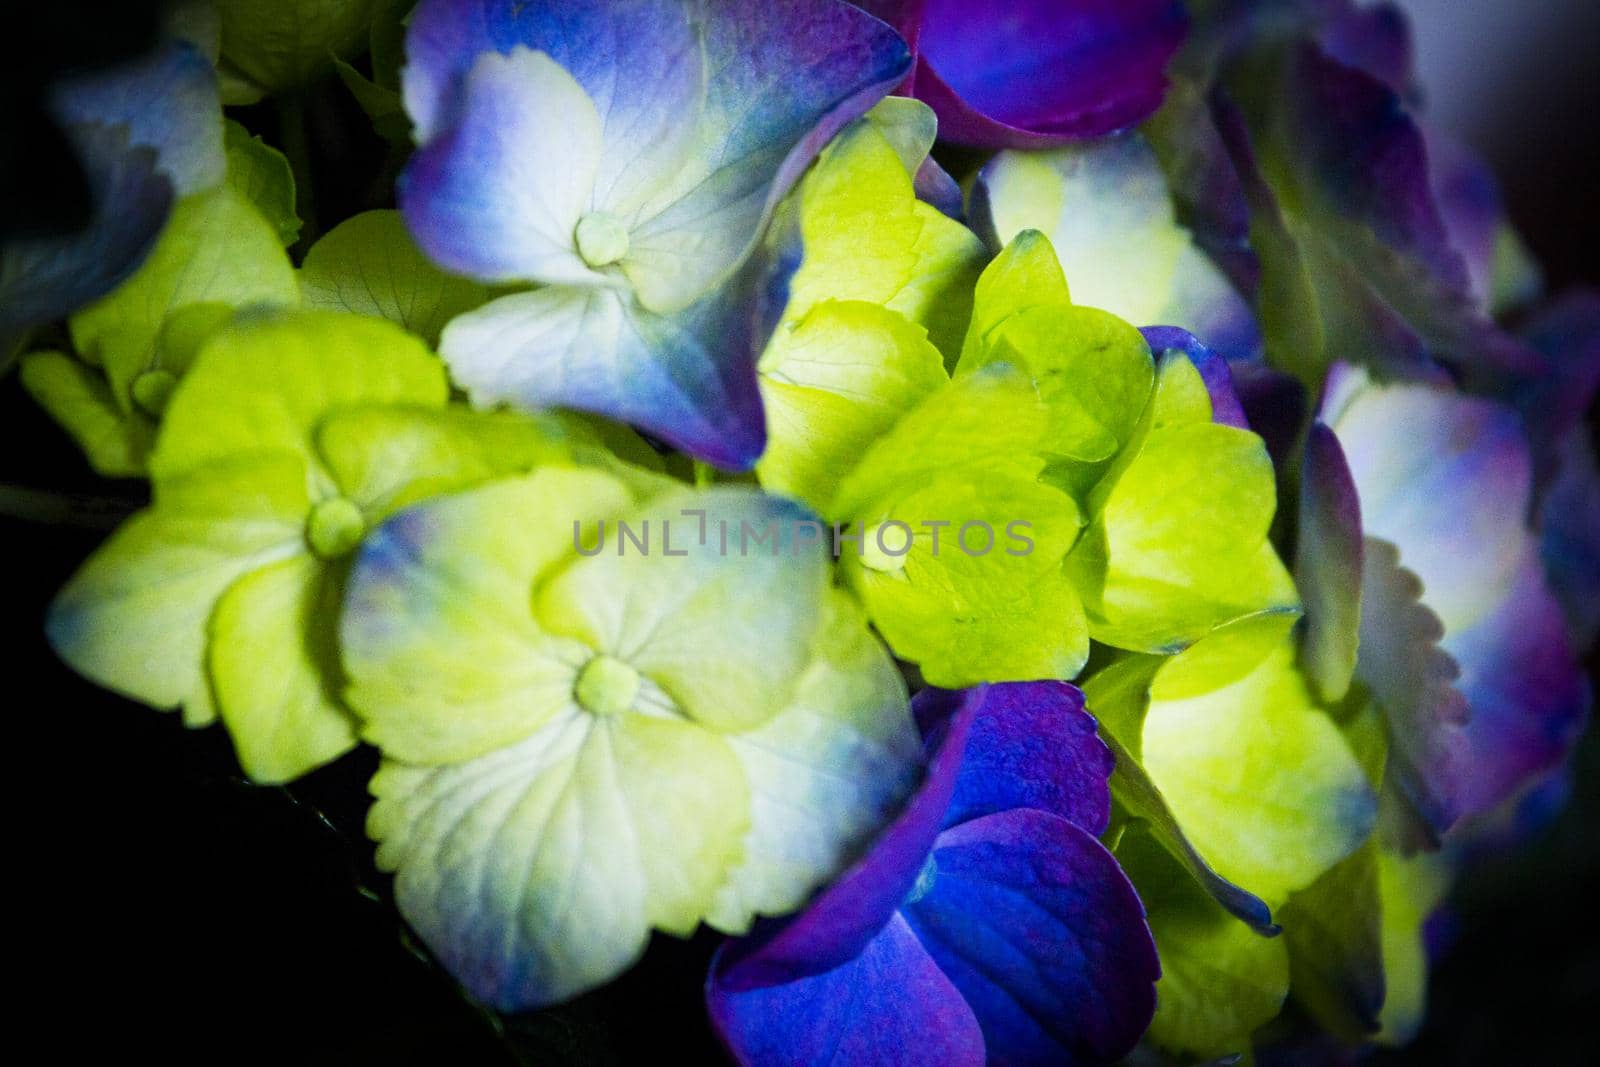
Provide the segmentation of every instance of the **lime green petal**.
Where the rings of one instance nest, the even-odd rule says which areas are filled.
[[[985,478],[937,478],[870,515],[864,548],[844,544],[843,570],[847,583],[861,597],[874,624],[900,658],[918,663],[928,683],[952,689],[995,681],[1070,678],[1076,676],[1088,656],[1088,632],[1081,604],[1060,563],[1077,535],[1081,519],[1073,498],[1040,482],[999,472]],[[910,549],[898,556],[909,533]]]
[[[1448,868],[1438,855],[1420,854],[1408,859],[1385,852],[1380,855],[1378,867],[1379,892],[1382,903],[1382,934],[1383,960],[1388,992],[1380,1015],[1381,1031],[1377,1040],[1388,1045],[1404,1045],[1414,1037],[1424,1017],[1427,988],[1428,960],[1421,926],[1444,899],[1449,887]]]
[[[204,348],[169,404],[150,468],[156,478],[236,453],[275,449],[300,454],[310,465],[318,462],[312,440],[315,428],[333,409],[358,404],[410,404],[442,408],[449,392],[441,363],[415,338],[385,321],[326,311],[298,311],[240,318],[222,331]]]
[[[247,573],[222,596],[211,619],[208,659],[218,712],[234,743],[241,766],[254,782],[277,783],[292,780],[342,755],[356,745],[356,721],[338,699],[339,677],[336,629],[341,577],[310,554],[299,554]]]
[[[899,154],[914,147],[899,131],[892,142],[881,123],[863,119],[845,130],[825,152],[798,190],[798,221],[805,258],[791,282],[785,322],[801,320],[816,304],[829,300],[850,300],[881,304],[926,328],[935,346],[952,353],[966,327],[972,288],[984,258],[982,243],[969,230],[916,198],[911,175]]]
[[[960,364],[983,360],[993,331],[1012,316],[1031,308],[1066,308],[1072,305],[1067,281],[1049,239],[1038,230],[1025,230],[1017,235],[982,273],[976,287],[971,323],[963,345]]]
[[[1118,860],[1133,881],[1144,904],[1161,963],[1161,976],[1157,986],[1157,1009],[1148,1036],[1164,1049],[1208,1059],[1249,1049],[1252,1032],[1278,1015],[1289,989],[1289,957],[1282,937],[1264,937],[1234,919],[1205,894],[1145,829],[1134,829],[1125,834],[1116,851]]]
[[[282,245],[290,246],[298,239],[302,223],[296,212],[296,191],[292,169],[286,157],[235,121],[228,118],[224,126],[228,183],[240,192],[275,229]]]
[[[145,459],[154,436],[152,422],[140,412],[125,413],[118,404],[100,371],[60,352],[33,352],[21,358],[19,376],[26,390],[76,442],[97,474],[108,477],[134,477],[143,474]]]
[[[335,410],[316,429],[316,448],[324,466],[343,495],[359,503],[372,519],[379,520],[413,503],[507,475],[523,473],[544,462],[569,462],[582,441],[577,430],[558,416],[417,407],[365,406]]]
[[[797,679],[809,659],[829,581],[828,548],[821,526],[793,504],[746,489],[726,488],[700,492],[684,490],[658,497],[619,520],[594,557],[579,560],[540,589],[536,614],[547,631],[571,637],[625,662],[659,685],[684,714],[717,730],[751,730],[772,718],[793,696]],[[624,522],[633,536],[649,538],[649,550],[640,552],[622,531]]]
[[[598,522],[629,510],[635,501],[623,484],[601,472],[547,469],[526,478],[510,479],[425,503],[399,514],[373,533],[354,562],[340,628],[344,667],[351,682],[346,699],[364,721],[363,736],[393,758],[429,764],[473,759],[524,738],[563,709],[572,709],[577,672],[592,652],[575,642],[551,637],[537,627],[532,610],[535,583],[548,570],[572,554],[575,522],[588,535]]]
[[[930,396],[876,440],[842,481],[828,517],[844,521],[877,521],[886,502],[909,487],[921,486],[938,477],[979,484],[988,478],[1004,475],[1035,478],[1045,464],[1038,451],[1050,428],[1050,413],[1024,375],[1011,367],[998,364],[957,380]]]
[[[1021,311],[989,331],[986,345],[961,361],[957,373],[965,373],[995,361],[1011,363],[1029,374],[1052,411],[1053,432],[1047,444],[1051,451],[1076,460],[1095,462],[1108,458],[1131,439],[1149,400],[1155,369],[1148,345],[1135,328],[1105,312],[1090,308],[1044,306]]]
[[[112,293],[70,319],[74,347],[105,369],[114,394],[129,404],[134,381],[144,371],[165,365],[161,333],[168,320],[186,307],[205,304],[233,308],[260,306],[294,306],[300,298],[292,267],[274,228],[237,189],[224,185],[179,202],[154,249],[137,272]]]
[[[1232,646],[1219,656],[1204,642],[1175,659],[1156,676],[1142,732],[1142,762],[1191,840],[1225,878],[1249,887],[1271,903],[1280,903],[1353,851],[1373,828],[1377,801],[1362,769],[1335,723],[1317,707],[1295,663],[1293,642],[1285,637],[1255,666],[1240,674],[1247,657]],[[1251,647],[1227,634],[1210,640]],[[1175,672],[1177,682],[1164,691],[1170,672]],[[1214,682],[1208,690],[1201,681],[1208,674]]]
[[[365,212],[345,221],[318,240],[307,253],[299,277],[306,306],[345,311],[391,320],[435,345],[445,324],[457,316],[487,303],[493,292],[478,282],[448,274],[433,264],[414,244],[398,211],[385,210]]]
[[[927,341],[925,331],[893,312],[873,304],[829,301],[818,305],[801,321],[781,326],[760,362],[761,390],[768,422],[768,445],[756,472],[767,490],[791,496],[826,514],[841,479],[868,447],[912,407],[948,382],[942,355]]]
[[[244,574],[300,550],[307,500],[303,467],[291,456],[256,456],[231,464],[217,465],[159,486],[154,507],[130,519],[90,558],[55,599],[46,625],[52,646],[73,669],[102,685],[159,708],[210,706],[203,663],[207,622],[220,595]]]
[[[727,735],[726,740],[743,767],[752,795],[752,825],[744,843],[744,858],[718,892],[707,921],[726,933],[743,934],[757,915],[781,915],[795,910],[860,852],[900,806],[918,779],[922,751],[901,675],[882,646],[867,629],[859,608],[843,591],[830,592],[818,654],[801,679],[795,700],[764,726],[748,733]]]
[[[1088,609],[1092,636],[1108,644],[1141,651],[1168,652],[1182,648],[1227,622],[1262,613],[1294,613],[1300,606],[1293,582],[1267,537],[1276,507],[1275,475],[1262,439],[1249,432],[1209,422],[1210,408],[1197,372],[1185,358],[1165,361],[1152,403],[1133,439],[1092,495],[1093,520],[1069,565]]]
[[[387,761],[371,785],[376,798],[367,829],[379,843],[378,865],[396,872],[396,901],[404,917],[476,999],[500,1010],[527,1009],[564,1000],[616,977],[642,954],[652,925],[686,936],[700,920],[739,854],[751,818],[743,770],[723,739],[691,723],[629,714],[600,718],[572,709],[523,740],[469,762],[428,770]]]

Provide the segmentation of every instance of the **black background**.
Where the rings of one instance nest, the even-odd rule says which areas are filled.
[[[146,1053],[168,1059],[284,1063],[515,1063],[494,1022],[458,997],[450,980],[411,951],[360,832],[372,755],[355,754],[287,792],[244,785],[220,729],[186,732],[176,720],[114,698],[66,672],[44,645],[39,624],[49,599],[104,531],[0,520],[0,540],[10,572],[4,595],[10,821],[19,838],[7,860],[13,999],[11,1041],[39,1041],[65,1055]],[[1427,1027],[1412,1048],[1375,1057],[1382,1064],[1587,1064],[1593,1062],[1593,1012],[1600,1003],[1600,949],[1595,920],[1600,884],[1600,735],[1591,732],[1577,755],[1577,791],[1563,816],[1516,853],[1488,858],[1466,878],[1453,900],[1453,949],[1438,963]],[[1600,86],[1586,63],[1538,88],[1539,105],[1482,134],[1505,181],[1512,212],[1556,287],[1597,280]],[[70,168],[50,163],[54,140],[29,106],[49,71],[137,49],[154,4],[10,4],[1,24],[8,59],[0,89],[0,228],[71,220],[78,209]],[[659,937],[643,965],[611,987],[557,1011],[510,1023],[526,1063],[644,1063],[665,1055],[698,1065],[718,1058],[703,1021],[699,986],[716,939],[704,935],[689,944]],[[140,499],[138,485],[108,487],[91,476],[68,440],[29,402],[12,375],[0,383],[0,483]],[[309,101],[321,207],[334,219],[374,205],[380,147],[336,83],[315,89]],[[271,139],[275,117],[267,104],[242,116]],[[1597,37],[1579,50],[1592,61]]]

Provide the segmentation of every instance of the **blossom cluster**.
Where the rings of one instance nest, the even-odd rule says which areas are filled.
[[[1600,628],[1600,474],[1582,417],[1600,383],[1600,295],[1546,297],[1482,164],[1419,113],[1403,19],[1346,0],[424,0],[417,4],[329,3],[287,38],[267,2],[190,9],[150,58],[55,86],[52,107],[88,174],[97,207],[83,234],[0,247],[0,345],[20,350],[21,381],[105,476],[148,479],[150,496],[61,590],[46,621],[52,646],[77,672],[138,702],[225,730],[249,779],[285,784],[366,744],[381,754],[367,827],[401,915],[470,998],[504,1013],[544,1008],[612,981],[641,957],[653,932],[728,934],[705,979],[708,1021],[738,1064],[1103,1064],[1136,1051],[1184,1063],[1267,1049],[1405,1042],[1422,1019],[1428,954],[1423,928],[1460,868],[1508,839],[1560,780],[1591,699],[1578,659]],[[300,171],[223,107],[290,93],[366,43],[371,65],[336,70],[404,162],[388,207],[306,234],[296,210]]]

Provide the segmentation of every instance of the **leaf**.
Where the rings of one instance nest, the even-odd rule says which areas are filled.
[[[222,57],[246,77],[273,93],[300,87],[314,78],[337,56],[351,53],[364,38],[366,29],[383,0],[213,0],[221,17]]]
[[[1311,427],[1306,443],[1301,480],[1295,582],[1305,602],[1307,624],[1301,647],[1308,677],[1324,702],[1341,701],[1348,689],[1356,667],[1361,625],[1361,597],[1363,554],[1361,506],[1355,485],[1336,436],[1320,422]]]
[[[301,291],[307,306],[355,313],[388,319],[421,336],[431,345],[437,345],[441,329],[454,318],[488,302],[493,292],[481,283],[445,273],[426,258],[411,239],[397,211],[371,211],[349,218],[316,242],[308,252],[300,272]]]
[[[251,202],[262,216],[277,230],[281,244],[286,247],[293,245],[299,236],[302,224],[296,212],[296,193],[294,175],[286,157],[235,121],[230,119],[225,121],[224,140],[228,161],[228,183]]]

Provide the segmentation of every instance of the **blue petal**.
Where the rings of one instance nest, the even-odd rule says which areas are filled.
[[[898,1067],[911,1061],[942,1067],[981,1067],[985,1062],[984,1037],[972,1012],[954,986],[937,967],[901,917],[895,916],[859,955],[830,972],[776,986],[746,989],[730,988],[721,981],[721,953],[707,982],[707,1002],[712,1024],[737,1063],[750,1067]]]
[[[1010,1067],[1109,1063],[1131,1051],[1153,1015],[1159,964],[1140,900],[1113,857],[1092,836],[1065,820],[1041,812],[1019,810],[970,821],[941,834],[932,858],[932,869],[919,883],[920,894],[903,909],[907,920],[935,961],[961,992],[982,1026],[990,1063]]]
[[[1109,777],[1114,766],[1112,755],[1096,734],[1097,723],[1084,709],[1084,696],[1077,688],[1064,682],[999,683],[979,688],[966,749],[944,824],[948,828],[975,818],[1020,807],[1056,814],[1095,836],[1105,831],[1110,811]],[[918,714],[928,716],[935,698],[919,693]]]

